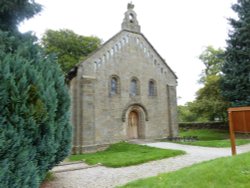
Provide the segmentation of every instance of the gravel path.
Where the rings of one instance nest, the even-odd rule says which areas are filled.
[[[160,173],[168,172],[177,170],[184,167],[189,166],[193,164],[217,158],[231,155],[231,148],[213,148],[193,146],[183,145],[171,143],[162,142],[150,143],[144,145],[162,148],[175,149],[184,150],[187,154],[171,158],[154,161],[139,165],[129,167],[117,168],[109,168],[101,166],[72,171],[55,173],[56,179],[49,184],[48,188],[108,188],[117,186],[122,185],[134,180],[158,175]],[[241,153],[245,152],[250,151],[250,144],[246,145],[237,147],[237,153]]]

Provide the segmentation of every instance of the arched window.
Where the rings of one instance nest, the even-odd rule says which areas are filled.
[[[112,76],[111,83],[111,94],[117,94],[117,87],[118,83],[117,82],[117,78],[113,77]]]
[[[110,51],[107,51],[106,56],[107,59],[109,59],[110,55]]]
[[[157,60],[155,58],[154,60],[154,64],[156,67],[157,63]]]
[[[114,49],[112,47],[110,51],[110,56],[113,56],[114,54]]]
[[[148,95],[151,96],[156,96],[156,85],[154,80],[150,80],[149,82],[148,89]]]
[[[122,45],[121,41],[119,41],[118,46],[119,49],[121,49]]]
[[[115,51],[116,52],[117,52],[119,48],[117,43],[116,45],[115,43],[115,49],[114,47]]]
[[[140,42],[139,38],[136,38],[136,43],[139,44]]]
[[[106,59],[106,55],[104,54],[102,57],[102,62],[105,63]]]
[[[120,93],[120,81],[118,76],[111,76],[110,81],[109,87],[110,89],[110,96],[116,95]]]
[[[122,41],[123,45],[127,44],[126,43],[126,40],[123,36]]]
[[[134,16],[131,12],[129,15],[129,19],[130,23],[133,23],[134,21]]]
[[[137,78],[133,78],[131,81],[130,86],[130,95],[133,96],[139,95],[139,82]]]

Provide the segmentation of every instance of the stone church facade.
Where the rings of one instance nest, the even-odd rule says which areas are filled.
[[[96,51],[83,62],[76,67],[70,81],[70,90],[72,101],[72,121],[74,134],[73,143],[73,153],[80,153],[93,149],[97,146],[130,139],[143,139],[162,138],[168,136],[175,136],[178,134],[177,113],[176,94],[177,78],[175,74],[146,38],[140,31],[140,26],[137,20],[137,16],[134,10],[134,5],[129,4],[122,25],[122,30],[105,43]]]

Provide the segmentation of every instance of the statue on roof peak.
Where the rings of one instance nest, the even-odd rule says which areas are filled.
[[[134,7],[134,3],[133,5],[131,0],[130,4],[129,2],[127,8],[129,9],[133,9]]]

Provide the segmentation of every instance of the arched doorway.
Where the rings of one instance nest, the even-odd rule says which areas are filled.
[[[148,114],[146,109],[143,105],[136,103],[135,103],[127,106],[123,111],[122,115],[122,119],[125,124],[124,123],[126,130],[126,135],[127,139],[144,139],[145,137],[145,133],[146,121],[148,121]]]
[[[139,120],[139,116],[137,112],[135,111],[131,111],[128,116],[128,138],[131,139],[137,139],[138,137]]]

